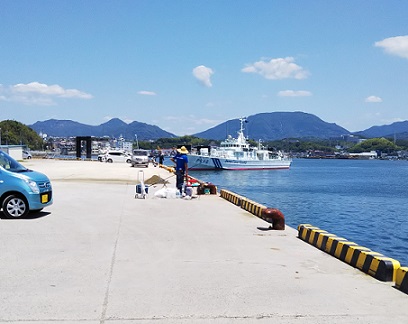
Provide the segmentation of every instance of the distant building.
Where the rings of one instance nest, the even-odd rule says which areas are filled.
[[[133,146],[132,142],[120,141],[118,146],[119,146],[118,148],[127,152],[132,152]]]
[[[9,155],[16,160],[22,160],[23,158],[23,150],[24,150],[26,146],[24,145],[0,145],[0,150],[4,151],[5,152]]]
[[[378,157],[378,155],[376,151],[370,151],[370,152],[352,153],[348,153],[348,155],[350,158],[365,159],[374,159]]]

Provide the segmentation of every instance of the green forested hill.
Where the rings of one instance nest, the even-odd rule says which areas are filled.
[[[42,149],[42,139],[34,130],[27,126],[19,122],[11,120],[0,121],[0,126],[1,142],[0,144],[5,145],[25,145],[31,149],[37,150],[38,149]]]

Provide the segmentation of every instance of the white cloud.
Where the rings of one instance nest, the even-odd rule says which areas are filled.
[[[37,82],[33,82],[26,84],[17,84],[11,87],[11,91],[14,93],[34,93],[42,95],[69,98],[75,98],[88,99],[92,98],[92,95],[80,91],[75,89],[65,89],[58,85],[48,85]]]
[[[381,98],[377,96],[370,96],[366,98],[365,97],[365,102],[371,103],[375,103],[382,102],[382,98]]]
[[[22,83],[6,87],[4,86],[0,86],[1,99],[5,101],[22,103],[28,105],[55,105],[54,98],[69,98],[90,99],[94,97],[87,93],[74,89],[65,89],[58,85],[48,85],[37,82],[32,82],[27,84],[22,84]]]
[[[294,63],[294,57],[288,57],[284,58],[276,58],[269,61],[261,60],[256,62],[252,64],[249,64],[240,71],[247,73],[256,73],[262,76],[267,79],[274,80],[290,78],[301,79],[306,79],[309,73],[300,66]]]
[[[153,96],[157,95],[155,92],[142,90],[137,92],[137,93],[141,95]]]
[[[202,65],[199,66],[195,67],[192,72],[194,77],[202,84],[207,87],[212,87],[211,78],[211,77],[214,73],[212,69]]]
[[[381,41],[375,42],[375,46],[383,48],[388,54],[399,56],[408,59],[408,35],[404,36],[399,36],[387,38]]]
[[[278,92],[278,96],[285,97],[297,97],[312,96],[312,93],[308,91],[302,90],[294,91],[296,90],[283,90],[285,91],[280,91]]]

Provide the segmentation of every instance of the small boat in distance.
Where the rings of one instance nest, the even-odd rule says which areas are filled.
[[[234,138],[229,135],[227,139],[221,142],[220,147],[210,147],[206,146],[198,147],[196,151],[192,151],[188,156],[189,164],[189,170],[261,170],[284,169],[289,169],[292,161],[290,157],[285,156],[282,152],[273,152],[266,149],[262,146],[261,141],[259,141],[258,147],[251,147],[244,135],[244,122],[246,122],[246,118],[240,118],[240,129],[238,132],[238,137]]]

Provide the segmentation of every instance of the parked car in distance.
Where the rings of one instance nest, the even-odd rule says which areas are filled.
[[[102,155],[100,155],[98,156],[98,160],[102,162],[106,162],[110,163],[117,162],[122,162],[131,163],[131,156],[129,153],[122,151],[109,151]]]
[[[31,159],[32,157],[31,153],[29,151],[25,150],[22,151],[23,159]]]
[[[0,206],[6,218],[20,218],[25,216],[29,212],[37,212],[53,203],[51,182],[47,176],[43,174],[26,168],[7,154],[0,150]]]
[[[135,149],[134,151],[133,149],[133,154],[130,162],[132,167],[139,166],[141,166],[148,167],[149,163],[149,156],[150,152],[147,150],[139,149]]]

